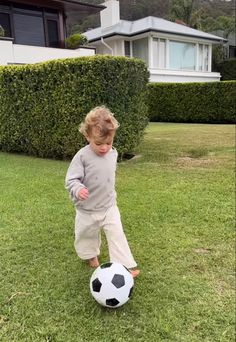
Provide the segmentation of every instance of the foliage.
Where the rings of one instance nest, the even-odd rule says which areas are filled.
[[[81,46],[85,45],[88,41],[86,37],[83,34],[77,33],[74,34],[66,38],[65,42],[68,49],[75,49],[80,47]]]
[[[126,152],[132,151],[140,141],[147,123],[147,109],[145,105],[143,95],[148,79],[148,71],[143,61],[122,57],[97,56],[73,59],[57,60],[34,65],[1,67],[0,72],[0,145],[2,150],[20,152],[43,157],[62,158],[71,158],[79,148],[83,146],[84,141],[78,130],[78,126],[86,114],[94,107],[100,105],[107,105],[115,114],[121,125],[116,138],[116,146],[121,156]]]
[[[210,123],[231,123],[235,122],[235,109],[236,87],[236,82],[234,81],[228,82],[193,83],[152,83],[148,85],[147,102],[148,102],[150,121],[176,122]]]
[[[218,72],[219,69],[218,64],[222,62],[220,61],[223,61],[227,55],[227,52],[228,50],[226,46],[222,44],[218,45],[213,45],[212,48],[212,71],[214,72]]]
[[[235,16],[230,16],[232,17],[226,16],[221,16],[216,19],[216,21],[217,29],[225,31],[224,32],[224,36],[227,40],[229,36],[229,35],[235,31]]]
[[[235,28],[235,16],[221,16],[216,18],[212,18],[207,16],[202,16],[199,21],[198,24],[197,28],[203,30],[207,32],[222,31],[223,33],[223,37],[228,40],[229,35],[234,32]]]
[[[174,21],[178,20],[195,28],[208,32],[215,30],[216,24],[220,16],[230,18],[234,16],[234,0],[229,1],[219,0],[140,0],[120,0],[120,5],[121,19],[130,20],[136,20],[148,16],[154,16]],[[80,32],[84,32],[89,28],[100,26],[99,17],[97,14],[85,18],[77,24],[75,28],[76,32]],[[87,3],[96,4],[100,4],[101,0],[88,0]]]
[[[0,37],[3,37],[5,34],[5,32],[2,26],[0,24]]]
[[[227,11],[221,7],[221,11],[218,10],[217,15],[215,13],[213,9],[214,6],[219,9],[220,4],[216,1],[208,2],[210,1],[190,0],[172,0],[168,17],[169,20],[176,21],[176,19],[181,20],[187,25],[194,28],[208,32],[219,30],[223,30],[225,38],[227,39],[230,33],[234,32],[235,22],[235,17],[232,10],[232,13]],[[227,9],[227,4],[225,6]]]
[[[229,59],[227,60],[221,61],[217,66],[217,71],[220,72],[221,76],[221,80],[225,81],[226,80],[236,80],[236,59]]]
[[[195,0],[172,0],[171,2],[171,6],[169,18],[170,20],[174,21],[177,19],[181,20],[188,26],[193,26],[192,20],[193,14],[195,10]]]

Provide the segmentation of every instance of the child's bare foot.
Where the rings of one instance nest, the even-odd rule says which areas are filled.
[[[133,278],[137,277],[140,273],[140,270],[136,269],[135,270],[131,269],[129,270]]]
[[[88,262],[90,267],[95,268],[99,266],[100,265],[97,257],[94,257],[88,260]]]

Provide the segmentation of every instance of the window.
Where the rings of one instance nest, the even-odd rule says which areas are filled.
[[[142,38],[144,39],[141,39],[133,41],[133,57],[139,58],[146,62],[147,66],[148,64],[148,39],[146,38]]]
[[[161,68],[165,68],[166,66],[166,41],[164,39],[160,39],[159,44],[159,67]]]
[[[236,46],[229,46],[229,58],[236,58]]]
[[[204,71],[208,71],[209,61],[209,46],[207,45],[205,45],[204,50]]]
[[[13,4],[13,8],[15,12],[22,12],[29,15],[38,15],[42,16],[42,8],[38,7],[31,6],[27,5],[17,4]]]
[[[7,13],[0,13],[0,24],[4,30],[4,35],[7,37],[11,37],[12,34],[11,33],[10,15]]]
[[[130,49],[130,41],[124,41],[125,55],[126,57],[130,57],[130,52],[131,54]]]
[[[198,59],[199,60],[198,65],[199,63],[198,70],[201,71],[208,71],[209,57],[209,45],[199,44],[199,48]]]
[[[165,69],[166,67],[166,40],[164,39],[158,39],[154,38],[153,43],[154,50],[153,59],[153,66],[157,68]]]
[[[59,47],[59,40],[58,29],[58,25],[57,21],[49,19],[47,21],[48,42],[48,45],[51,47]]]
[[[8,11],[10,9],[10,5],[2,4],[0,2],[0,12]]]
[[[14,22],[15,36],[15,43],[18,44],[28,45],[41,46],[45,46],[44,30],[43,19],[42,17],[34,16],[30,16],[22,14],[15,13],[13,17]]]
[[[196,66],[196,48],[195,44],[191,43],[180,42],[174,41],[170,41],[169,45],[169,49],[170,53],[169,60],[170,69],[179,70],[195,70]]]
[[[7,5],[0,4],[0,24],[3,28],[5,32],[5,36],[14,38],[14,42],[17,44],[31,45],[36,46],[41,46],[60,47],[59,26],[59,12],[55,10],[45,9],[41,7],[31,6],[20,4],[11,3]]]

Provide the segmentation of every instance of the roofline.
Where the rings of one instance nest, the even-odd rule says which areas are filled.
[[[129,34],[123,33],[125,34],[119,33],[112,33],[102,36],[98,38],[92,39],[90,40],[89,38],[89,43],[95,42],[101,40],[101,38],[110,38],[108,37],[117,36],[134,37],[134,36],[149,32],[158,32],[165,33],[169,34],[176,35],[186,36],[194,38],[200,38],[206,40],[210,40],[220,42],[222,41],[225,42],[229,41],[224,38],[220,39],[214,38],[209,38],[196,35],[187,34],[183,33],[177,33],[163,30],[151,29],[147,29],[137,32],[138,33]],[[220,36],[219,38],[221,38]]]
[[[70,3],[77,5],[83,5],[85,6],[97,8],[104,9],[107,7],[103,5],[100,5],[92,4],[88,3],[79,1],[69,0],[58,0],[58,2],[62,2],[63,4],[63,2]]]

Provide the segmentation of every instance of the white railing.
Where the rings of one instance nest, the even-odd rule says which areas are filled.
[[[31,64],[50,60],[62,58],[71,58],[85,56],[91,56],[95,55],[95,49],[93,48],[82,47],[74,50],[54,48],[33,46],[13,44],[12,39],[0,38],[0,65],[19,64]]]

